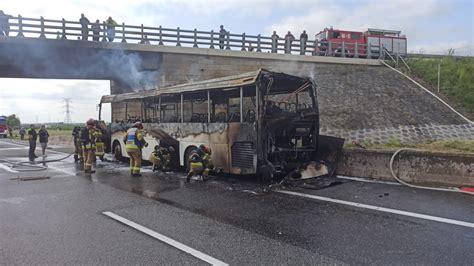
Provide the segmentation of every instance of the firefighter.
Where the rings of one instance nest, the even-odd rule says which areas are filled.
[[[148,145],[144,139],[145,132],[143,130],[143,126],[141,122],[136,122],[133,127],[129,129],[123,139],[125,143],[126,150],[130,158],[130,167],[131,175],[135,177],[141,177],[140,170],[141,166],[142,154],[141,150]]]
[[[187,175],[186,182],[189,183],[191,179],[194,175],[198,175],[202,177],[204,176],[208,176],[210,170],[213,170],[214,168],[211,157],[211,152],[210,148],[206,147],[205,145],[201,144],[197,149],[191,152],[189,159],[190,164],[189,167],[189,171]]]
[[[75,149],[74,159],[76,163],[77,162],[79,161],[83,162],[83,153],[80,138],[80,133],[81,129],[79,126],[75,126],[72,133]]]
[[[85,173],[94,173],[96,172],[92,170],[93,159],[94,161],[95,155],[95,139],[94,135],[95,131],[95,122],[93,119],[89,119],[86,123],[86,127],[82,128],[80,136],[80,139],[81,145],[83,149],[83,153],[84,167]]]
[[[214,170],[214,167],[211,156],[211,150],[209,147],[205,146],[203,151],[204,151],[202,158],[204,170],[203,171],[203,176],[208,176],[210,171]]]
[[[104,162],[105,149],[105,145],[103,141],[103,135],[102,131],[98,128],[96,128],[93,134],[94,134],[95,142],[95,156],[100,158],[102,162],[103,160]]]
[[[174,147],[165,148],[159,145],[154,146],[154,151],[150,156],[150,160],[153,164],[153,172],[157,171],[158,170],[165,171],[169,170],[169,165],[171,160],[171,156],[174,151]]]
[[[189,171],[186,178],[186,183],[190,183],[191,178],[195,175],[201,175],[204,169],[203,163],[202,161],[202,157],[199,152],[199,149],[192,151],[189,158]]]

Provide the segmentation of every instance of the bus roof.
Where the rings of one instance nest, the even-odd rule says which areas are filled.
[[[188,92],[203,91],[217,89],[233,88],[243,86],[247,86],[255,84],[262,75],[269,76],[276,78],[283,78],[286,80],[290,80],[296,83],[303,83],[309,80],[308,78],[295,76],[284,73],[275,72],[264,69],[258,69],[260,70],[240,74],[207,80],[170,86],[168,87],[159,88],[137,92],[101,96],[101,103],[108,103],[117,102],[134,99],[141,99],[150,97],[154,97],[162,95],[167,95],[178,94]]]

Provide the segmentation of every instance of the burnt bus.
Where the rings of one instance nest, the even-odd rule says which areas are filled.
[[[315,83],[312,79],[261,69],[257,71],[232,76],[132,93],[102,96],[100,107],[107,102],[111,104],[112,123],[110,129],[112,151],[117,159],[127,156],[124,148],[123,137],[129,126],[138,120],[143,122],[144,128],[147,133],[145,137],[149,145],[143,149],[143,159],[147,160],[156,144],[175,147],[176,153],[173,161],[181,166],[186,166],[191,151],[201,144],[211,147],[214,165],[225,173],[245,175],[253,175],[258,174],[266,178],[279,174],[284,175],[296,170],[303,175],[322,175],[327,173],[327,169],[314,164],[318,155],[319,118]]]

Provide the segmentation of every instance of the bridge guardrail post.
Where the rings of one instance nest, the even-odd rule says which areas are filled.
[[[372,55],[371,54],[371,48],[372,50],[371,45],[371,44],[369,41],[366,47],[366,55],[367,59],[371,59]]]
[[[42,15],[40,18],[41,29],[40,27],[40,31],[41,31],[39,38],[41,39],[45,39],[46,38],[45,34],[44,23],[44,19]]]
[[[384,50],[384,45],[383,44],[379,46],[379,59],[383,59],[385,57],[383,56]]]
[[[326,56],[332,56],[332,42],[330,41],[328,41],[328,45],[327,50],[328,50],[326,54],[328,55]]]
[[[66,33],[66,23],[64,18],[62,18],[62,33],[61,40],[67,40]]]
[[[261,34],[258,34],[257,39],[257,52],[262,52],[261,47]]]
[[[359,45],[356,41],[354,48],[354,58],[359,58]]]
[[[17,37],[24,37],[23,30],[23,19],[21,15],[18,15],[18,28],[19,28],[18,32]]]
[[[123,21],[122,26],[122,39],[121,43],[127,43],[125,35],[125,24]],[[143,35],[142,33],[142,37],[143,39]],[[143,23],[142,26],[143,28]]]
[[[177,27],[177,42],[176,46],[181,46],[180,39],[180,27]]]
[[[215,48],[214,45],[214,30],[211,30],[210,37],[211,35],[210,40],[210,49],[214,49]]]
[[[319,55],[319,46],[318,39],[315,39],[314,43],[313,56]]]
[[[226,33],[227,37],[226,51],[227,50],[231,50],[230,45],[230,31],[227,31],[227,35]]]
[[[159,29],[159,41],[158,45],[163,45],[162,34],[162,27],[160,24]]]
[[[103,31],[103,37],[102,42],[107,42],[106,33],[107,33],[106,24],[104,20],[103,25],[103,29],[102,27]]]
[[[245,31],[242,35],[242,44],[241,51],[246,51],[245,46],[245,35],[246,37]]]
[[[194,32],[194,43],[193,47],[198,48],[197,39],[197,30],[195,27]]]

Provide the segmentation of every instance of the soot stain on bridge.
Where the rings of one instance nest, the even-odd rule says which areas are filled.
[[[4,45],[0,58],[4,65],[6,65],[13,76],[41,78],[66,79],[108,79],[117,81],[126,86],[121,86],[122,92],[128,92],[144,90],[155,88],[159,85],[159,71],[157,66],[161,60],[161,54],[155,53],[152,55],[134,52],[127,52],[121,49],[102,49],[82,48],[77,45],[72,45],[66,46],[58,44],[50,44],[51,40],[43,43],[36,42],[33,44],[18,44]],[[150,68],[148,61],[153,61]],[[71,42],[62,40],[58,42]]]

